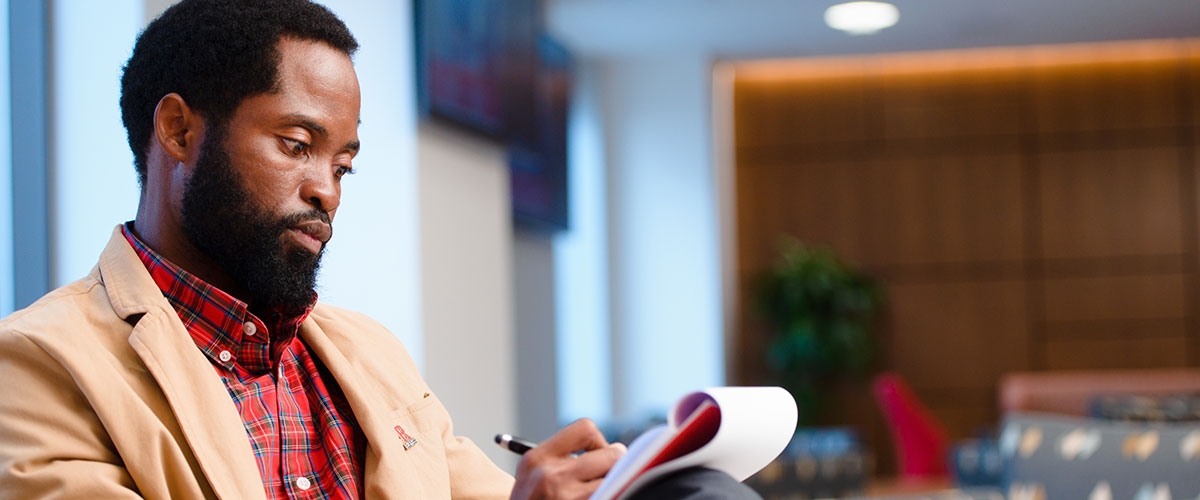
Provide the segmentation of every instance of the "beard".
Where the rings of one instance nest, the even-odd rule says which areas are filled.
[[[278,310],[286,315],[301,314],[314,300],[316,278],[324,248],[315,254],[303,248],[285,246],[285,231],[299,222],[318,219],[330,224],[330,215],[318,209],[279,216],[269,207],[262,206],[253,197],[235,168],[223,144],[226,133],[225,127],[217,127],[204,141],[194,170],[185,187],[182,202],[183,231],[189,242],[218,264],[234,282],[247,292],[248,306],[257,311]]]

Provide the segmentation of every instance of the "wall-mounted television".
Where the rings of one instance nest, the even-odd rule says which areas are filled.
[[[414,14],[418,103],[423,116],[487,137],[508,148],[514,221],[519,227],[553,231],[567,228],[567,123],[571,78],[571,54],[543,34],[540,0],[414,0]]]

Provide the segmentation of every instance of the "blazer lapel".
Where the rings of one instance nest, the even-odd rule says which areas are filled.
[[[227,390],[207,359],[196,347],[177,315],[148,274],[118,227],[101,257],[99,270],[115,312],[130,321],[139,315],[130,337],[129,342],[163,391],[189,445],[217,497],[228,499],[265,499],[265,491],[255,456],[241,420]]]
[[[265,492],[257,462],[242,421],[227,390],[209,362],[194,345],[172,309],[147,313],[135,326],[130,342],[162,389],[196,458],[217,495],[229,499],[265,499]]]

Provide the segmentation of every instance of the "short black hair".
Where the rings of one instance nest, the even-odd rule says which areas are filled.
[[[308,0],[184,0],[169,8],[142,31],[124,68],[121,83],[120,106],[140,185],[144,187],[147,174],[147,154],[153,128],[153,117],[158,102],[168,93],[177,93],[212,126],[222,127],[245,98],[278,89],[279,41],[285,37],[322,42],[350,56],[358,49],[358,43],[343,22],[325,7]]]

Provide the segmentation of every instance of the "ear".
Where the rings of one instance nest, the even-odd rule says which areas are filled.
[[[161,98],[156,107],[154,117],[154,127],[155,139],[166,153],[179,162],[187,162],[196,157],[202,136],[203,121],[199,114],[192,110],[180,95],[174,93],[170,93]]]

